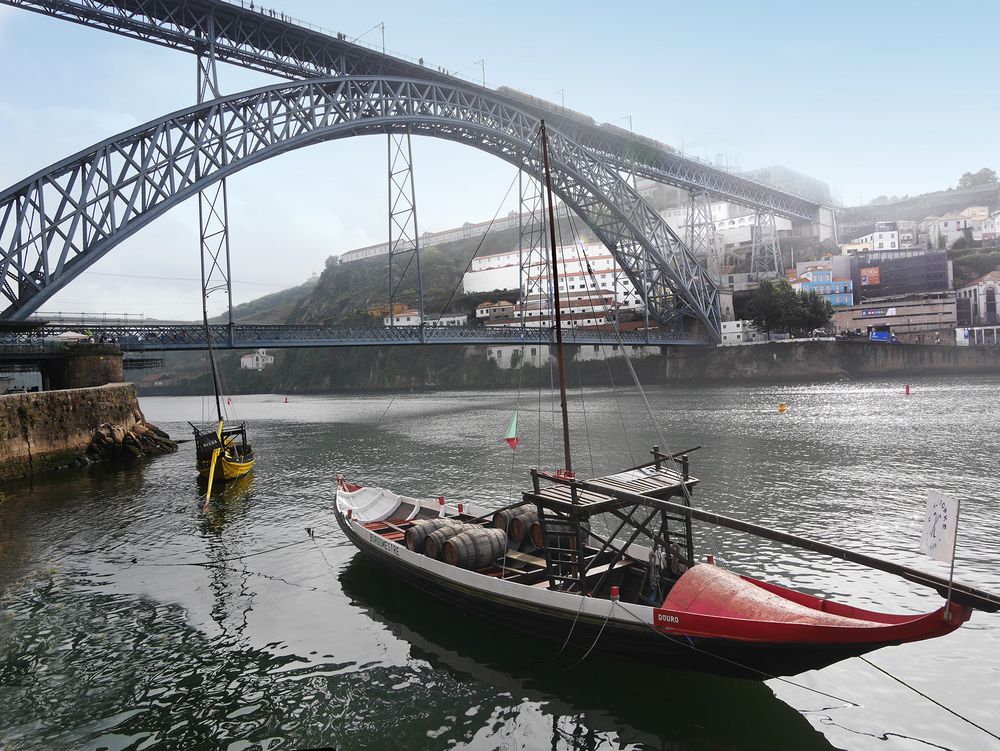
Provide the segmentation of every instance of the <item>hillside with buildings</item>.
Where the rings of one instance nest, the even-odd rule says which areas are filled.
[[[917,343],[956,343],[956,329],[997,326],[996,299],[1000,286],[1000,193],[994,184],[841,211],[839,245],[827,227],[776,220],[775,229],[784,276],[796,291],[817,293],[835,308],[829,330],[866,335],[872,331],[891,332],[898,340]],[[354,249],[328,259],[323,274],[295,288],[259,298],[233,310],[236,322],[371,326],[458,325],[551,327],[553,319],[549,277],[543,252],[548,243],[538,227],[531,227],[527,216],[511,215],[421,236],[420,264],[424,314],[419,309],[421,290],[411,253],[395,255],[393,269],[394,306],[389,306],[388,243]],[[512,385],[517,377],[512,366],[523,363],[547,373],[549,352],[548,348],[492,347],[350,348],[219,354],[225,386],[233,392],[278,392]],[[598,330],[633,330],[649,326],[639,292],[617,266],[610,252],[578,221],[563,217],[557,230],[563,325]],[[758,276],[747,272],[759,217],[746,208],[723,202],[710,203],[712,240],[703,261],[719,271],[723,297],[723,345],[744,344],[769,337],[733,315],[758,286]],[[203,355],[173,353],[166,358],[166,372],[148,378],[175,393],[201,393],[210,386]],[[691,219],[686,192],[639,180],[638,188],[683,239]],[[756,174],[757,179],[782,178],[784,189],[829,201],[829,189],[818,181],[777,166]],[[571,352],[593,383],[602,379],[587,363],[604,358],[603,353],[584,348]],[[635,348],[635,356],[660,355],[659,348]],[[657,368],[650,368],[650,377],[658,381]],[[988,336],[972,331],[971,340]]]

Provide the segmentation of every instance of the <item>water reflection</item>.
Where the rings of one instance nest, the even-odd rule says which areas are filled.
[[[647,668],[594,656],[569,671],[575,656],[551,662],[556,645],[535,643],[421,597],[357,556],[331,517],[333,472],[431,498],[440,492],[495,507],[519,491],[528,465],[558,460],[561,446],[532,436],[536,421],[524,420],[523,452],[497,451],[518,395],[455,393],[399,397],[383,420],[386,398],[302,397],[285,406],[277,397],[246,398],[239,404],[267,449],[247,481],[219,488],[206,513],[194,475],[193,447],[118,471],[94,466],[4,488],[0,509],[0,738],[14,748],[310,748],[656,748],[705,749],[825,747],[810,723],[836,746],[869,749],[878,737],[912,736],[949,749],[984,748],[984,735],[854,659],[794,679],[863,705],[811,713],[834,702],[773,682],[767,686]],[[909,402],[888,384],[653,390],[650,396],[670,446],[705,445],[695,456],[696,502],[728,514],[871,552],[947,575],[913,553],[927,485],[963,497],[958,577],[987,589],[1000,589],[995,490],[1000,433],[968,429],[969,413],[983,426],[1000,422],[996,377],[953,384],[946,379],[915,381]],[[972,622],[947,638],[878,651],[873,661],[990,729],[997,725],[1000,619],[978,612]],[[884,575],[716,530],[698,537],[698,553],[721,552],[740,570],[877,609],[923,612],[940,603],[935,596]],[[574,413],[582,469],[616,470],[657,442],[637,395],[587,391],[588,426]],[[199,400],[144,399],[146,416],[176,435],[184,434]],[[790,405],[779,419],[777,401]]]
[[[796,712],[775,697],[768,687],[758,682],[728,679],[696,673],[648,667],[640,663],[593,654],[575,667],[581,653],[556,654],[559,645],[514,634],[473,616],[467,616],[392,578],[359,553],[343,567],[339,580],[343,591],[372,618],[411,646],[411,655],[441,670],[491,686],[514,703],[537,702],[551,721],[551,749],[594,749],[606,747],[651,748],[669,747],[727,749],[769,748],[774,740],[773,728],[780,727],[785,748],[826,749],[832,746]],[[726,706],[726,722],[720,722],[719,706]]]
[[[245,644],[244,636],[257,594],[250,585],[252,574],[243,556],[248,552],[241,536],[225,535],[227,523],[237,524],[249,514],[247,506],[253,498],[253,475],[251,473],[219,485],[208,503],[204,505],[200,528],[202,536],[206,541],[207,562],[203,566],[210,572],[209,585],[214,600],[211,610],[211,617],[222,633],[231,637],[234,643]]]

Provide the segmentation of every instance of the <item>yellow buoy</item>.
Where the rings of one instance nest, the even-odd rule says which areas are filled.
[[[783,414],[786,412],[787,406],[786,408],[786,403],[782,402],[783,403],[779,403],[778,409],[779,413]]]

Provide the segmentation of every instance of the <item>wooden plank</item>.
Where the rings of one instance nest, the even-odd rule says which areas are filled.
[[[627,568],[635,563],[630,559],[621,559],[613,564],[604,564],[593,567],[589,569],[585,572],[584,578],[600,575],[612,570],[617,570]]]
[[[506,556],[508,559],[537,566],[543,568],[546,566],[545,559],[538,556],[533,555],[518,551],[512,551],[508,550]]]

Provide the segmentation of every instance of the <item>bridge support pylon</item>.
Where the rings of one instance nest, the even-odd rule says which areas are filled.
[[[424,324],[424,295],[420,262],[420,241],[418,227],[413,168],[411,134],[408,128],[402,132],[392,132],[388,134],[388,217],[389,239],[388,267],[389,317],[391,326],[395,326],[395,308],[397,295],[411,263],[415,260],[418,292],[418,307],[422,332]],[[402,255],[410,256],[403,269],[397,273],[394,267],[394,258]]]
[[[756,211],[753,229],[752,250],[750,273],[753,279],[761,279],[784,276],[784,270],[781,256],[780,243],[777,233],[775,215],[773,211]]]
[[[691,191],[689,195],[686,217],[686,225],[685,240],[688,248],[704,267],[714,282],[718,283],[720,274],[719,250],[711,208],[711,199],[709,193],[702,191]]]
[[[228,197],[226,180],[222,179],[198,194],[199,236],[202,299],[207,311],[207,298],[213,291],[225,290],[227,297],[228,324],[230,341],[233,335],[233,309],[231,275],[230,246],[228,224]],[[196,79],[197,104],[221,97],[218,81],[215,46],[214,17],[209,17],[205,48],[196,55],[197,72]],[[204,168],[200,156],[196,163],[199,179]]]

